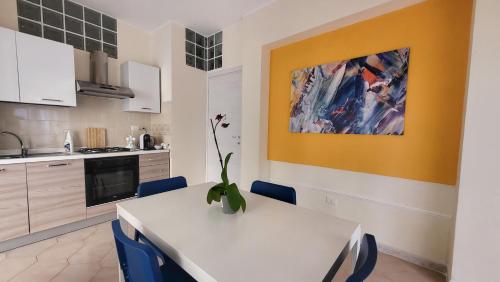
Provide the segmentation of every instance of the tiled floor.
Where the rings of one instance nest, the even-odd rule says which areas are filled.
[[[364,280],[367,282],[445,282],[446,280],[444,275],[434,272],[413,264],[407,262],[392,256],[383,254],[379,252],[375,269],[368,279]],[[351,263],[344,263],[341,267],[334,280],[334,282],[344,282],[349,275],[351,270]],[[349,256],[346,260],[346,262],[351,262],[351,257]]]
[[[105,223],[96,226],[84,229],[13,250],[8,252],[0,253],[0,281],[24,281],[28,282],[61,281],[77,282],[98,281],[118,281],[117,274],[117,260],[110,223]],[[387,255],[380,254],[375,271],[366,282],[401,282],[434,281],[438,282],[445,281],[445,278],[441,275]],[[345,281],[350,267],[346,264],[342,266],[334,281]]]
[[[26,246],[0,254],[0,281],[32,281],[68,281],[72,282],[89,281],[118,281],[117,260],[110,223],[105,223]]]

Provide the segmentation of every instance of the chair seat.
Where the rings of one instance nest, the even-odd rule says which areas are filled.
[[[169,282],[196,282],[196,280],[192,277],[185,271],[173,261],[169,258],[160,268],[164,281]]]

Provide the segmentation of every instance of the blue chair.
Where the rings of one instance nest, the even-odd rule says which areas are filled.
[[[187,187],[187,183],[186,178],[182,176],[171,178],[142,183],[138,187],[138,196],[139,198],[157,194],[174,190]]]
[[[186,178],[182,176],[165,179],[153,181],[142,183],[138,186],[138,192],[137,194],[138,198],[149,196],[161,193],[175,190],[187,187],[187,183]],[[150,245],[155,251],[159,257],[161,257],[163,261],[171,261],[171,259],[154,245],[154,244],[138,231],[136,229],[134,239],[137,241],[141,241],[146,244]]]
[[[137,242],[128,238],[122,231],[119,220],[112,221],[112,225],[119,262],[126,282],[149,282],[172,281],[197,281],[175,263],[165,263],[161,266],[160,266],[154,251],[150,246]]]
[[[346,282],[363,282],[371,273],[374,269],[376,264],[378,252],[377,247],[376,241],[374,236],[370,234],[365,234],[363,237],[359,253],[354,270],[353,275],[349,276]]]
[[[296,193],[294,188],[286,186],[271,183],[260,181],[253,181],[251,188],[251,192],[257,194],[278,200],[292,204],[296,206]]]

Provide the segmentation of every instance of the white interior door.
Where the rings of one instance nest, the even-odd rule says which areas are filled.
[[[217,114],[226,115],[225,122],[230,123],[229,128],[224,128],[218,127],[217,134],[219,146],[223,160],[228,153],[233,152],[228,168],[228,176],[230,181],[239,184],[240,178],[241,156],[241,150],[240,146],[241,138],[241,83],[242,75],[241,68],[226,70],[215,72],[210,72],[208,78],[208,119],[214,119]],[[207,141],[207,181],[221,182],[220,178],[221,168],[211,128],[210,122],[208,120]]]

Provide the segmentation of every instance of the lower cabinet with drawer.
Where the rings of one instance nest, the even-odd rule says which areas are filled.
[[[170,176],[169,157],[169,153],[156,153],[154,154],[149,154],[141,155],[139,158],[140,174],[139,172],[140,177],[139,181],[140,183],[169,178]]]
[[[141,183],[151,181],[162,179],[169,178],[170,175],[169,164],[161,164],[157,165],[141,167],[140,168],[140,178],[139,182]]]
[[[26,175],[26,168],[24,163],[22,164],[18,164],[0,165],[0,241],[6,240],[25,235],[29,233],[28,213]]]
[[[83,160],[66,160],[64,161],[42,162],[26,164],[27,175],[28,197],[30,220],[30,231],[31,233],[48,229],[84,219],[86,218],[85,190],[84,169],[84,164]]]
[[[91,218],[116,212],[116,203],[122,201],[129,200],[130,198],[95,205],[87,207],[85,176],[85,163],[83,159],[63,160],[0,165],[0,242],[5,241],[23,236]],[[139,155],[139,183],[170,178],[170,157],[168,152],[157,152]],[[102,173],[106,173],[106,168],[103,168]],[[135,166],[137,170],[137,160]]]
[[[162,153],[156,153],[144,154],[139,156],[139,164],[141,167],[146,166],[150,166],[164,164],[169,164],[170,159],[170,155],[169,152],[164,152]]]

